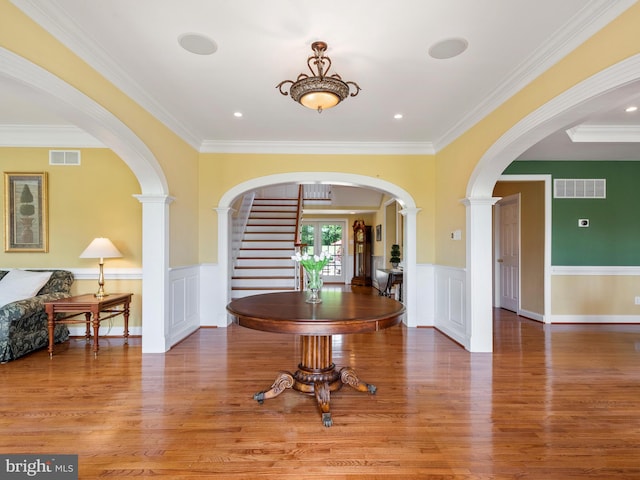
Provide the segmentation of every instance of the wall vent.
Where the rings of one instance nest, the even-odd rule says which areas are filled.
[[[49,150],[49,165],[80,165],[81,156],[79,150]]]
[[[584,199],[588,198],[593,199],[606,199],[606,179],[554,179],[554,198],[565,198]]]

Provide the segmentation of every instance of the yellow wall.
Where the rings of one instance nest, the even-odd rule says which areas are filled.
[[[142,205],[133,195],[140,193],[140,187],[134,175],[125,163],[109,149],[81,149],[81,166],[51,166],[48,162],[48,148],[0,148],[0,166],[3,172],[46,172],[48,180],[48,195],[49,253],[0,252],[0,266],[17,268],[92,268],[96,265],[94,260],[78,258],[93,238],[103,236],[110,238],[123,255],[122,259],[109,259],[109,268],[140,268],[142,264],[141,231]],[[1,203],[3,213],[5,199],[3,182]]]
[[[217,217],[214,211],[224,193],[239,184],[255,178],[282,173],[318,171],[351,173],[381,179],[399,186],[411,194],[416,204],[421,210],[417,217],[417,227],[418,263],[432,263],[434,257],[433,242],[433,233],[435,213],[434,196],[435,191],[434,156],[352,155],[282,155],[202,154],[199,175],[200,201],[200,257],[202,262],[217,262]]]
[[[640,53],[640,4],[636,3],[623,14],[532,82],[436,155],[436,176],[437,180],[436,199],[437,214],[435,228],[435,238],[436,264],[465,267],[465,242],[448,242],[448,233],[457,228],[465,229],[465,209],[459,202],[465,195],[470,176],[475,166],[489,147],[514,125],[527,115],[564,91],[592,75],[633,55]]]
[[[551,282],[552,292],[551,310],[553,315],[640,315],[640,306],[634,304],[634,300],[640,291],[640,276],[622,275],[614,276],[596,275],[574,276],[554,275]]]
[[[122,258],[107,259],[105,269],[132,268],[142,268],[142,204],[132,195],[140,193],[140,187],[130,168],[109,149],[81,149],[81,166],[53,166],[48,163],[48,148],[0,148],[0,166],[3,172],[46,172],[48,181],[48,205],[49,251],[45,253],[35,252],[5,252],[3,247],[0,253],[0,268],[49,268],[92,269],[96,270],[96,280],[76,280],[72,287],[72,294],[93,293],[97,290],[97,259],[80,259],[79,256],[94,237],[104,236],[110,238],[123,255]],[[107,292],[134,292],[131,309],[130,326],[141,325],[141,282],[137,280],[107,280],[106,285]],[[5,203],[4,181],[1,185],[0,205],[4,220]],[[122,318],[116,318],[113,324],[122,325]]]
[[[389,195],[383,195],[380,206],[373,216],[372,221],[373,228],[372,231],[373,238],[372,245],[372,252],[373,256],[384,257],[385,253],[384,236],[384,231],[382,233],[382,240],[377,242],[376,237],[376,232],[375,231],[376,225],[381,225],[384,230],[384,222],[385,216],[384,217],[385,206],[384,204],[390,199]]]
[[[84,93],[111,112],[133,131],[150,149],[164,172],[169,186],[169,194],[177,198],[170,208],[171,215],[170,234],[170,266],[198,264],[198,210],[197,179],[198,152],[137,104],[25,15],[8,0],[0,0],[0,46],[44,68]]]
[[[603,69],[640,52],[640,5],[637,4],[535,80],[435,156],[353,155],[264,155],[200,154],[17,9],[9,0],[0,0],[0,45],[51,72],[104,106],[125,124],[146,144],[157,160],[167,179],[170,193],[175,199],[170,208],[170,266],[217,262],[217,217],[214,211],[222,195],[235,185],[257,177],[279,173],[303,171],[347,172],[383,179],[404,188],[412,195],[421,211],[417,217],[417,262],[465,267],[465,242],[451,242],[449,235],[452,230],[465,230],[465,209],[459,202],[465,195],[468,182],[474,167],[489,147],[522,118],[567,89]],[[70,260],[73,251],[95,234],[88,231],[79,234],[51,230],[51,246]],[[57,261],[53,255],[34,254],[11,262],[25,266]],[[127,239],[124,247],[136,256],[135,245]],[[73,202],[73,194],[58,200],[60,204]],[[111,219],[109,212],[94,212],[101,218]],[[50,185],[58,184],[61,179],[52,174]],[[136,236],[140,233],[140,223],[135,226]],[[133,207],[139,215],[140,206]],[[88,184],[95,187],[99,181]]]

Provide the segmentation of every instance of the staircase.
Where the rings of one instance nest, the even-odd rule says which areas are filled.
[[[295,290],[295,264],[290,258],[295,254],[295,244],[298,198],[256,198],[253,202],[236,261],[231,281],[232,298],[239,298],[251,295]]]

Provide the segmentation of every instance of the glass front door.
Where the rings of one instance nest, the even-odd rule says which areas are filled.
[[[345,283],[345,279],[344,258],[345,254],[344,243],[344,235],[346,226],[346,222],[303,221],[301,235],[301,242],[307,245],[302,252],[310,255],[319,254],[323,252],[333,257],[324,268],[322,273],[324,283]]]

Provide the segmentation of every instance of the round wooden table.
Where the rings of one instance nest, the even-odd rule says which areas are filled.
[[[359,391],[375,394],[376,387],[360,380],[351,367],[344,367],[338,370],[332,360],[332,335],[373,332],[398,324],[405,309],[403,304],[387,297],[338,291],[324,290],[322,294],[323,303],[311,304],[305,302],[306,296],[305,292],[288,292],[256,295],[234,300],[227,306],[228,312],[233,315],[238,325],[257,330],[278,333],[287,333],[301,335],[301,358],[297,371],[293,374],[286,371],[279,374],[270,389],[256,393],[253,398],[262,404],[265,399],[274,398],[288,388],[310,395],[315,395],[321,412],[323,425],[332,426],[330,407],[330,392],[339,390],[344,383]]]

